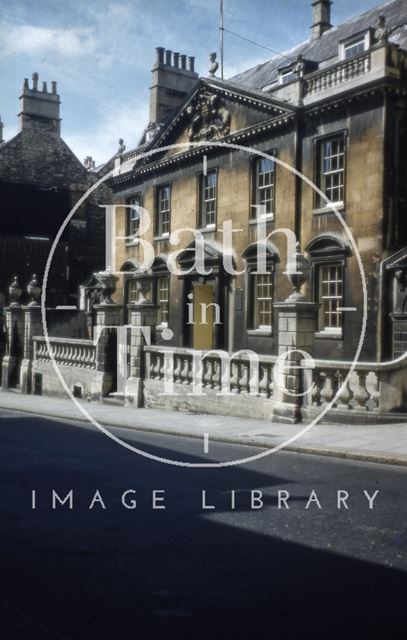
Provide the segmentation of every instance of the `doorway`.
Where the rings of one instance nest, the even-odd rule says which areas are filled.
[[[194,284],[193,289],[193,348],[201,350],[210,350],[214,348],[214,326],[216,322],[219,323],[219,312],[215,304],[215,290],[213,282],[204,284]]]

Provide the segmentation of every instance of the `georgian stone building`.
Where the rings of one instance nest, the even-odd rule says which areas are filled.
[[[407,378],[405,360],[392,361],[407,352],[407,242],[406,197],[407,3],[403,0],[394,0],[332,28],[330,0],[312,1],[313,23],[310,38],[285,54],[227,80],[216,77],[217,63],[212,53],[209,77],[199,78],[194,69],[194,59],[158,47],[150,96],[150,121],[139,146],[116,158],[114,175],[109,181],[116,202],[115,263],[118,285],[112,305],[115,277],[108,271],[97,276],[105,289],[105,304],[95,306],[98,327],[108,326],[99,342],[52,339],[55,359],[75,396],[100,397],[113,393],[138,406],[166,406],[178,409],[298,421],[329,410],[329,420],[364,421],[395,419],[395,412],[407,413]],[[44,339],[33,334],[32,386],[39,393],[59,393]],[[127,347],[118,351],[116,366],[112,359],[114,325],[129,325]],[[276,362],[291,349],[287,369],[276,377]],[[224,244],[229,232],[232,246],[225,253]],[[292,290],[304,281],[303,296]],[[199,252],[205,270],[195,268]],[[304,351],[312,355],[312,364],[303,358]],[[295,237],[296,249],[287,241]],[[264,268],[257,268],[260,255]],[[149,249],[152,255],[145,269]]]
[[[14,276],[18,276],[20,284],[24,288],[34,273],[41,279],[53,240],[63,221],[76,202],[99,177],[91,161],[86,168],[74,154],[61,137],[60,99],[55,81],[49,88],[45,81],[40,87],[38,74],[34,73],[30,84],[26,78],[20,98],[19,131],[15,136],[5,142],[0,134],[0,197],[1,219],[0,256],[0,293],[5,294]],[[97,198],[93,197],[75,214],[57,248],[52,266],[47,294],[49,303],[76,303],[79,283],[96,268],[102,268],[104,260],[104,217],[98,206]],[[111,196],[109,188],[105,186],[96,195],[108,203]]]
[[[213,141],[242,145],[275,156],[314,182],[341,213],[356,242],[368,281],[368,324],[362,354],[363,360],[378,361],[392,356],[392,299],[383,262],[407,244],[406,201],[406,83],[407,3],[398,0],[382,5],[338,27],[331,27],[331,1],[313,2],[313,25],[310,39],[288,53],[291,63],[282,55],[228,80],[194,77],[180,62],[179,54],[158,49],[154,68],[150,112],[156,119],[147,126],[150,137],[141,147],[122,156],[123,163],[148,149],[153,154],[137,162],[131,170],[124,168],[111,183],[117,204],[140,204],[149,211],[154,223],[142,237],[153,245],[157,257],[149,272],[151,287],[147,297],[159,307],[157,328],[169,326],[174,333],[173,346],[225,350],[233,352],[246,347],[262,354],[277,354],[278,343],[273,303],[285,300],[291,289],[285,274],[287,241],[283,234],[274,234],[267,243],[269,274],[255,276],[251,264],[256,252],[258,215],[262,216],[268,232],[285,227],[294,231],[311,264],[311,274],[304,292],[319,305],[314,356],[350,360],[357,348],[363,312],[362,286],[355,252],[337,215],[312,188],[281,165],[253,153],[209,144]],[[131,274],[144,259],[137,235],[138,215],[136,209],[118,210],[116,235],[127,239],[118,241],[116,265],[124,271],[122,297],[125,305],[137,299],[137,280],[147,274]],[[169,252],[190,246],[193,239],[186,231],[177,247],[169,245],[170,232],[183,228],[198,228],[205,238],[206,259],[214,271],[207,278],[194,273],[182,277],[171,275],[166,267]],[[222,264],[222,224],[229,219],[240,232],[233,234],[233,260],[239,275],[226,274]],[[205,325],[188,323],[188,303],[193,299],[195,319],[202,303],[216,302],[221,312],[218,325],[213,312]],[[175,79],[190,84],[186,95],[172,92],[167,76]],[[162,96],[170,94],[178,102],[169,115],[163,111]],[[153,151],[172,144],[185,145],[175,150]],[[187,265],[191,254],[187,252],[178,261]],[[198,141],[208,146],[187,146]]]

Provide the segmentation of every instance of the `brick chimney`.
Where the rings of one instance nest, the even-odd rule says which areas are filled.
[[[150,108],[149,115],[150,125],[156,125],[165,121],[172,112],[176,109],[191,90],[198,78],[194,68],[195,58],[184,54],[167,50],[159,46],[156,50],[156,60],[152,70],[152,85],[150,88]]]
[[[57,93],[57,83],[52,81],[50,93],[47,88],[47,83],[43,82],[40,90],[38,84],[38,73],[32,73],[32,86],[30,89],[28,79],[24,80],[23,90],[20,99],[20,107],[19,120],[20,130],[42,130],[45,132],[60,135],[60,97]]]
[[[331,10],[332,0],[314,0],[311,5],[313,8],[313,23],[311,28],[312,30],[312,39],[316,39],[321,37],[325,32],[332,28],[331,19]]]

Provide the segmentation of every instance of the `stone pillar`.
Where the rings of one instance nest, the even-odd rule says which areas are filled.
[[[23,359],[21,363],[20,374],[20,389],[22,393],[31,393],[32,389],[32,374],[33,350],[33,336],[43,336],[43,331],[41,311],[41,307],[37,304],[34,304],[23,307],[24,317],[24,346]]]
[[[316,318],[317,304],[299,299],[294,299],[272,305],[279,315],[278,330],[278,350],[279,356],[287,355],[285,359],[281,361],[281,386],[275,385],[275,403],[273,407],[273,418],[280,422],[296,423],[301,422],[302,418],[301,410],[304,402],[304,396],[300,395],[312,384],[306,379],[304,370],[300,368],[305,357],[303,351],[311,356],[314,352],[314,338],[316,330]]]
[[[96,369],[95,378],[92,384],[92,399],[100,400],[114,390],[115,392],[117,376],[117,331],[114,327],[120,326],[122,322],[122,306],[114,303],[102,303],[93,306],[96,313],[96,326],[94,335],[94,339],[97,339],[96,352]]]
[[[157,324],[157,318],[158,306],[148,302],[143,302],[139,303],[133,303],[128,305],[131,326],[130,345],[130,375],[126,384],[126,404],[130,404],[138,408],[144,405],[143,385],[145,373],[144,371],[143,350],[145,344],[152,343],[154,338],[154,331]]]
[[[2,364],[2,386],[3,390],[7,389],[11,387],[16,387],[19,380],[19,369],[24,350],[24,316],[22,308],[19,304],[15,303],[5,309],[6,341],[6,354],[3,359]]]

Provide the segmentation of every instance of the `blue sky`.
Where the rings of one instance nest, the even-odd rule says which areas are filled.
[[[62,132],[65,140],[81,160],[91,154],[99,164],[116,152],[118,138],[123,137],[129,149],[135,145],[147,121],[150,77],[156,45],[196,56],[199,75],[207,75],[209,52],[218,49],[219,0],[3,0],[1,4],[0,31],[0,74],[1,82],[0,113],[5,124],[4,137],[8,139],[17,132],[18,97],[25,76],[31,78],[32,71],[38,71],[41,81],[57,80],[62,102]],[[283,51],[308,38],[312,12],[309,0],[225,0],[225,27],[279,51]],[[267,51],[225,34],[225,78],[271,57]],[[332,11],[332,22],[337,24],[379,4],[379,0],[335,0]]]

